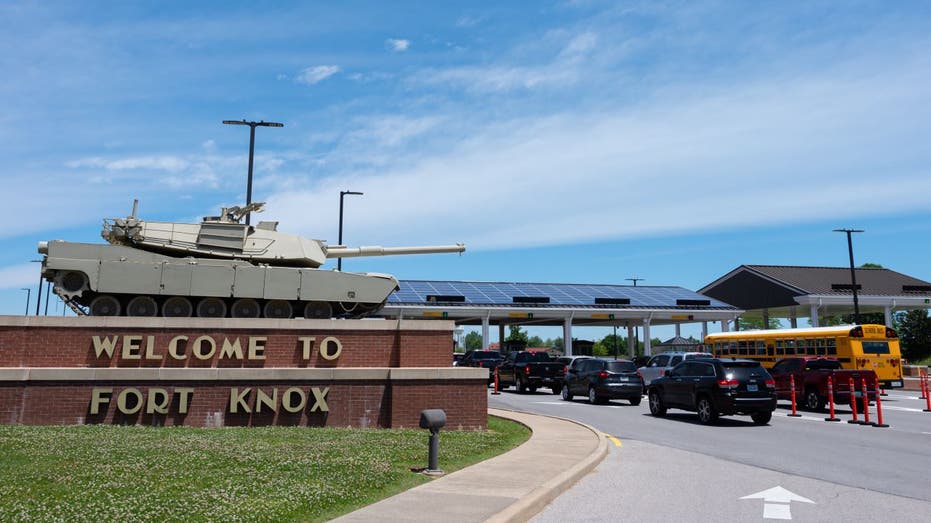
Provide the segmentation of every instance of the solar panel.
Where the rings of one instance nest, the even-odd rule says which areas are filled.
[[[664,287],[615,285],[498,282],[435,281],[428,280],[401,280],[400,289],[389,296],[388,302],[394,304],[430,304],[430,297],[457,296],[455,306],[478,305],[563,307],[567,306],[580,307],[664,307],[677,308],[698,306],[732,308],[728,304],[680,287],[662,286]],[[629,304],[624,304],[624,300],[629,300]]]

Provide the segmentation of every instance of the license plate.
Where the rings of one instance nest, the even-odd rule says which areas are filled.
[[[757,392],[758,390],[758,385],[754,384],[748,384],[747,387],[747,391],[750,392]]]
[[[892,381],[891,384],[892,387],[902,387],[903,385],[901,381]]]

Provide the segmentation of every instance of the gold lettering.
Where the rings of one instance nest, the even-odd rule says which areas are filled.
[[[223,345],[218,358],[233,358],[241,360],[243,359],[243,353],[239,338],[235,338],[234,342],[231,344],[228,338],[224,338]]]
[[[147,337],[146,350],[145,355],[145,359],[150,360],[161,360],[162,356],[154,353],[155,343],[155,336],[151,335]]]
[[[169,344],[168,349],[169,355],[173,358],[177,360],[182,360],[187,357],[183,354],[178,352],[178,343],[181,341],[187,341],[189,338],[183,335],[179,335],[172,338]]]
[[[342,348],[341,343],[337,338],[331,336],[324,338],[321,344],[320,355],[326,360],[331,361],[336,359],[340,356]],[[331,349],[335,345],[335,350]]]
[[[315,402],[310,411],[310,412],[314,412],[318,409],[323,412],[329,412],[328,406],[326,402],[326,396],[329,390],[329,387],[323,389],[322,391],[316,387],[312,387],[311,391],[314,397]]]
[[[105,337],[102,339],[98,336],[93,336],[93,343],[97,358],[100,358],[103,353],[106,353],[108,358],[112,358],[114,349],[119,340],[119,336]]]
[[[256,389],[256,403],[255,412],[257,413],[262,411],[263,405],[267,406],[273,412],[277,412],[277,401],[278,393],[277,388],[272,388],[272,396],[268,396],[265,392],[260,389]]]
[[[230,388],[230,413],[238,413],[239,406],[242,406],[244,413],[252,413],[251,409],[246,401],[246,396],[251,392],[251,388],[247,387],[240,393],[238,388]]]
[[[294,387],[288,389],[283,393],[282,400],[282,405],[286,412],[295,413],[301,411],[306,405],[306,396],[300,388]],[[299,403],[295,406],[292,401],[294,394],[297,394],[300,399]]]
[[[192,351],[195,357],[201,360],[207,360],[212,358],[216,351],[216,343],[210,336],[204,335],[194,339]],[[206,341],[210,348],[209,352],[203,354],[202,350],[204,343]]]
[[[92,396],[90,410],[90,414],[95,415],[99,414],[100,410],[100,405],[109,403],[110,399],[109,397],[105,397],[104,395],[111,395],[113,388],[92,388]]]
[[[315,341],[315,337],[311,336],[299,336],[298,340],[302,342],[303,354],[303,360],[309,360],[312,347]]]
[[[124,335],[123,339],[122,358],[125,359],[141,359],[141,349],[142,335]]]
[[[268,338],[264,336],[249,337],[249,360],[264,360],[265,358],[264,352],[267,339]]]
[[[162,414],[167,414],[170,401],[170,397],[166,389],[160,388],[150,388],[146,404],[146,413],[149,414],[157,413]],[[155,399],[161,396],[161,400]]]
[[[194,388],[182,387],[176,387],[174,390],[175,393],[179,395],[179,414],[186,414],[188,409],[189,401],[194,391]]]
[[[127,414],[134,414],[143,408],[143,397],[140,391],[134,388],[126,388],[118,395],[117,402],[117,406],[120,412]],[[127,405],[127,399],[129,395],[133,395],[135,398],[135,406],[130,409]]]

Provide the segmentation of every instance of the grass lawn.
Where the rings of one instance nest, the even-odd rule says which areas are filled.
[[[212,429],[99,426],[54,427],[0,426],[0,521],[315,521],[326,520],[430,480],[409,470],[427,466],[428,430],[389,430],[280,427]],[[447,473],[509,450],[526,440],[530,435],[525,426],[490,416],[487,432],[441,431],[439,464]]]

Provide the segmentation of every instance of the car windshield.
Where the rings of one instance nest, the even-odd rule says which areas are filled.
[[[728,379],[744,380],[752,377],[759,378],[768,378],[769,375],[758,362],[744,362],[736,361],[734,362],[722,362],[727,380]]]
[[[500,359],[501,357],[499,351],[482,351],[473,353],[472,358],[477,360],[492,359]]]
[[[629,373],[636,372],[637,369],[635,363],[628,361],[609,361],[607,364],[607,370],[612,372],[623,373]]]

